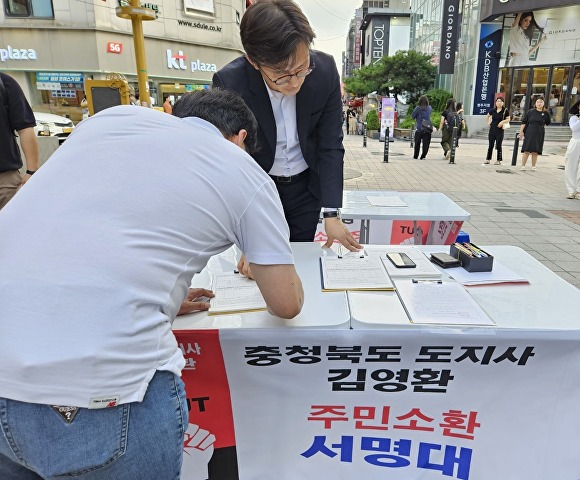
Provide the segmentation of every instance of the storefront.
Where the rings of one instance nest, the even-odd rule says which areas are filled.
[[[516,122],[520,120],[527,110],[534,107],[537,97],[543,97],[553,119],[554,124],[567,124],[569,107],[580,99],[580,49],[578,21],[580,17],[580,6],[564,6],[577,2],[568,2],[555,0],[531,1],[526,4],[526,11],[521,11],[522,6],[513,1],[503,2],[483,0],[481,4],[481,17],[483,22],[495,19],[501,26],[502,34],[497,93],[503,94]]]
[[[34,29],[20,29],[2,30],[0,37],[0,69],[14,77],[20,84],[35,111],[52,113],[70,118],[76,123],[82,119],[81,102],[84,96],[84,79],[105,79],[109,76],[117,74],[126,78],[133,91],[138,94],[135,54],[131,35],[117,32]],[[145,38],[145,46],[150,95],[154,105],[161,105],[167,95],[174,101],[187,92],[210,87],[213,74],[242,53],[240,49],[215,46],[196,45],[154,38]]]

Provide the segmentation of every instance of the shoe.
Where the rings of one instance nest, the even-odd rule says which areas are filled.
[[[575,196],[576,199],[580,200],[580,192],[577,192]]]
[[[491,163],[489,162],[491,161],[487,160],[482,164],[487,165]]]
[[[521,171],[525,171],[526,169],[525,165],[524,167],[523,165],[520,169]]]
[[[531,169],[532,171],[536,171],[536,167],[534,165]]]
[[[444,159],[447,159],[449,154],[449,151],[446,151],[444,154]]]
[[[501,161],[497,161],[493,164],[496,165],[501,165],[502,164]]]
[[[450,160],[448,163],[451,164],[455,164],[455,162]]]
[[[418,157],[414,156],[413,159],[418,159]]]
[[[576,197],[577,197],[575,193],[569,193],[566,198],[569,199],[576,199]],[[579,193],[578,195],[580,195]]]
[[[425,157],[421,157],[418,159],[422,160],[425,160]]]

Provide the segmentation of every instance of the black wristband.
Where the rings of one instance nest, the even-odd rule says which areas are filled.
[[[32,176],[36,171],[26,170],[26,174],[30,175]]]
[[[334,210],[336,211],[327,211],[323,212],[323,218],[333,218],[340,217],[340,214],[338,210]]]

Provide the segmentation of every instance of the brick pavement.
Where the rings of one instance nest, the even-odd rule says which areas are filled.
[[[383,142],[367,139],[367,147],[363,147],[363,137],[358,135],[345,135],[345,189],[361,190],[435,191],[443,193],[472,215],[462,229],[469,233],[472,241],[480,245],[514,245],[522,248],[563,279],[580,288],[580,200],[565,199],[567,193],[564,184],[564,154],[567,144],[546,141],[543,155],[538,158],[537,171],[531,172],[531,157],[526,172],[511,166],[513,143],[505,144],[503,149],[504,159],[503,166],[483,165],[487,148],[487,141],[478,139],[462,139],[456,157],[456,164],[451,165],[445,160],[437,138],[433,138],[426,160],[414,160],[410,141],[396,140],[389,145],[389,163],[383,163]]]

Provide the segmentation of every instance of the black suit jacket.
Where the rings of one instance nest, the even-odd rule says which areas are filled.
[[[342,107],[339,76],[334,60],[330,55],[316,51],[310,51],[310,57],[316,68],[305,79],[296,99],[296,114],[298,135],[303,156],[310,169],[310,190],[320,201],[322,207],[341,207],[343,186],[343,161],[344,155],[342,125]],[[276,124],[269,96],[261,73],[250,64],[244,56],[233,61],[213,75],[213,86],[234,91],[240,94],[255,116],[259,124],[258,133],[259,148],[253,157],[265,171],[269,172],[273,164],[276,144]]]

